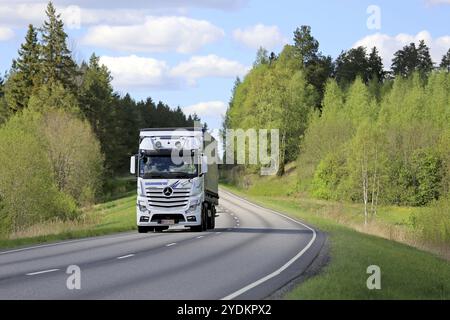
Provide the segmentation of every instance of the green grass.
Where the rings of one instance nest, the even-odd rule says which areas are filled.
[[[107,202],[94,206],[90,209],[84,212],[83,216],[87,222],[80,221],[79,223],[67,222],[46,223],[38,227],[38,233],[43,235],[33,236],[33,232],[30,232],[30,236],[23,237],[15,239],[6,239],[0,240],[0,248],[11,248],[21,246],[46,243],[64,240],[110,234],[120,232],[128,231],[136,229],[135,211],[136,201],[135,194],[120,199]],[[55,232],[55,230],[63,230],[60,232]]]
[[[450,263],[434,255],[397,242],[358,232],[334,221],[326,216],[320,214],[320,208],[326,205],[318,201],[301,201],[289,197],[279,196],[258,195],[257,187],[253,186],[252,193],[229,185],[223,185],[228,189],[255,202],[307,222],[328,234],[330,246],[330,263],[324,267],[320,274],[309,279],[287,294],[286,299],[450,299]],[[369,265],[378,265],[381,269],[381,290],[368,290],[366,284],[368,276],[366,270]],[[409,209],[401,209],[392,216],[382,218],[393,223],[401,222],[410,214]],[[386,212],[379,215],[388,215],[389,208],[385,208]]]

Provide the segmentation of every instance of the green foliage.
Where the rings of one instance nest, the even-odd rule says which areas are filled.
[[[46,19],[41,29],[42,37],[41,53],[41,60],[40,79],[41,83],[51,85],[56,82],[62,84],[62,86],[72,94],[76,94],[76,86],[75,82],[77,75],[77,65],[73,60],[70,51],[67,46],[67,35],[64,30],[64,24],[59,13],[58,15],[52,2],[50,1],[47,6],[46,11]]]
[[[38,222],[47,220],[56,217],[63,218],[72,217],[77,214],[76,206],[71,197],[59,191],[54,183],[51,165],[38,135],[24,130],[12,123],[8,123],[0,129],[0,161],[2,165],[0,169],[0,211],[0,235],[5,235],[10,232],[17,231]]]
[[[450,72],[450,48],[444,56],[443,56],[440,64],[440,68],[448,72]]]
[[[412,75],[415,71],[419,72],[422,78],[430,73],[433,69],[433,62],[430,55],[429,49],[425,44],[424,40],[421,40],[417,48],[414,42],[404,47],[396,52],[392,61],[392,70],[395,75],[399,75],[405,77]]]
[[[414,228],[419,232],[422,238],[440,245],[450,243],[450,198],[445,198],[435,202],[431,206],[421,209],[419,212],[414,214],[412,218]]]
[[[38,43],[37,32],[32,24],[30,24],[24,42],[18,52],[18,58],[13,61],[13,66],[6,87],[6,99],[11,110],[15,112],[23,109],[28,106],[28,101],[36,84],[39,71],[39,65],[40,59],[39,55],[40,47]]]
[[[345,167],[346,165],[346,161],[344,157],[343,159],[342,153],[330,153],[318,165],[314,175],[314,178],[311,185],[311,194],[318,198],[330,200],[335,200],[340,198],[339,188],[342,181],[345,177],[346,173]]]

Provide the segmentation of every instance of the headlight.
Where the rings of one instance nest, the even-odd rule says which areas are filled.
[[[192,212],[196,211],[199,206],[201,203],[201,199],[193,199],[195,200],[191,200],[190,203],[189,209],[186,211],[191,212]]]
[[[147,208],[144,202],[138,202],[137,205],[140,211],[140,212],[144,212],[147,211]]]

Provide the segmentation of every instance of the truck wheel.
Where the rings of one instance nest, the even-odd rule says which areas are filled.
[[[202,216],[202,231],[207,231],[208,229],[209,223],[208,210],[209,212],[208,205],[205,203],[204,207],[203,205]]]
[[[215,227],[215,213],[214,206],[211,207],[211,208],[207,210],[207,228],[208,230],[216,228]]]
[[[211,229],[215,229],[216,212],[216,210],[215,206],[212,206],[211,215]]]
[[[138,226],[138,233],[145,233],[149,232],[149,228],[144,226]]]

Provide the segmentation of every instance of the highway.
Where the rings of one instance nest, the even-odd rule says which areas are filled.
[[[171,230],[160,233],[137,234],[137,231],[105,236],[67,241],[0,252],[0,299],[186,299],[191,300],[226,299],[264,299],[304,272],[320,251],[325,238],[324,234],[306,225],[267,209],[255,205],[221,189],[216,230],[199,233],[177,230]],[[69,290],[66,283],[71,274],[67,274],[67,268],[72,265],[78,266],[80,271],[80,289]]]

